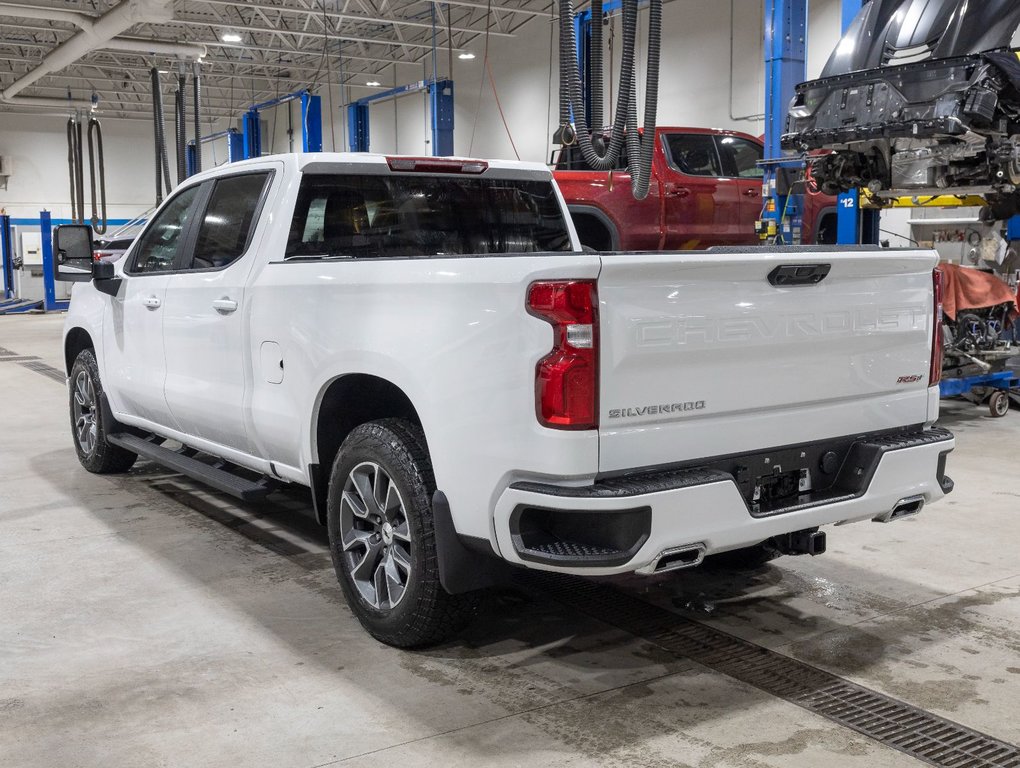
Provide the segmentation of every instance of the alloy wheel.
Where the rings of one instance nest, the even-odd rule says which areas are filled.
[[[405,595],[411,574],[411,534],[404,501],[394,481],[377,462],[362,462],[351,470],[345,483],[340,506],[340,531],[343,556],[347,570],[362,598],[376,610],[389,610],[396,606]]]
[[[82,371],[75,377],[73,396],[73,412],[75,433],[79,446],[85,454],[90,456],[94,453],[98,440],[98,424],[96,414],[96,403],[95,390],[92,380],[87,371]]]

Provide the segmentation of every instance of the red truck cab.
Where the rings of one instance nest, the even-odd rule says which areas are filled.
[[[762,169],[758,164],[764,155],[761,140],[741,132],[689,127],[658,127],[656,133],[649,195],[643,200],[634,200],[625,150],[613,171],[592,171],[576,145],[562,148],[554,159],[554,176],[566,201],[581,242],[597,251],[702,249],[722,245],[751,245],[760,242],[753,224],[762,217]],[[825,195],[804,195],[805,206],[802,242],[813,244],[835,236],[835,201]],[[825,215],[831,215],[832,225],[826,225]]]

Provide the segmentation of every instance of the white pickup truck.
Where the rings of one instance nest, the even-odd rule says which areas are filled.
[[[354,613],[373,636],[399,647],[434,643],[459,630],[475,603],[472,592],[493,582],[510,565],[577,574],[656,573],[698,565],[706,555],[742,550],[749,559],[767,553],[816,554],[824,550],[823,524],[908,517],[952,490],[944,466],[954,438],[936,422],[941,349],[936,255],[923,250],[727,248],[679,253],[595,253],[582,250],[549,170],[536,164],[332,154],[272,156],[233,164],[191,177],[172,193],[119,263],[94,262],[87,228],[62,226],[54,237],[58,277],[76,281],[64,337],[73,440],[83,467],[92,472],[123,472],[141,455],[245,499],[260,498],[285,482],[309,486],[318,520],[327,526],[337,576]]]

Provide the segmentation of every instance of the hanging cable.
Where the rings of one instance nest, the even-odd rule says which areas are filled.
[[[76,199],[78,214],[77,218],[79,223],[84,223],[85,212],[84,195],[84,175],[83,152],[83,129],[81,119],[76,116],[74,129],[75,137],[74,157],[76,185]]]
[[[101,235],[107,233],[107,209],[105,179],[105,163],[101,125],[98,119],[93,116],[89,120],[87,136],[90,168],[91,203],[91,225],[94,232]],[[98,189],[101,206],[101,219],[97,211],[97,186],[96,175],[98,167]]]

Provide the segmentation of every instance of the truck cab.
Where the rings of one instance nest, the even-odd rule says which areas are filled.
[[[564,147],[553,157],[554,176],[563,194],[582,244],[599,251],[628,250],[693,250],[719,246],[752,245],[760,243],[754,224],[762,216],[762,190],[763,170],[759,165],[765,151],[760,139],[742,132],[690,127],[658,127],[656,133],[649,195],[642,201],[633,198],[625,148],[614,170],[592,171],[576,144]],[[834,232],[834,227],[824,227],[824,215],[835,217],[835,200],[819,194],[804,195],[802,243],[817,243]]]

